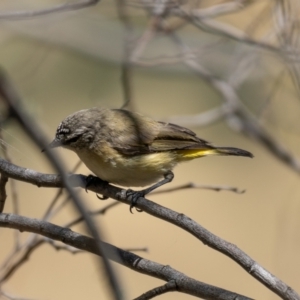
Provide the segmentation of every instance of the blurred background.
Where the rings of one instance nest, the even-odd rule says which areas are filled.
[[[172,121],[194,130],[200,137],[220,146],[231,146],[245,149],[254,153],[255,159],[235,157],[207,157],[176,167],[174,181],[165,188],[192,182],[198,184],[236,187],[246,192],[242,194],[225,191],[218,192],[200,189],[193,189],[158,195],[149,196],[150,199],[190,217],[216,235],[238,246],[256,261],[299,293],[300,263],[299,173],[300,169],[299,116],[300,116],[298,43],[299,35],[299,3],[295,1],[139,1],[115,1],[103,0],[94,6],[73,11],[30,17],[25,13],[42,10],[61,4],[59,0],[2,0],[0,4],[0,64],[10,75],[24,102],[28,111],[51,141],[61,120],[77,110],[96,106],[119,108],[130,98],[128,107],[159,120]],[[184,231],[144,213],[129,214],[128,206],[120,204],[95,219],[104,233],[106,241],[123,249],[148,248],[148,252],[136,252],[141,256],[176,269],[195,279],[254,298],[271,300],[279,298],[227,257],[209,248]],[[84,253],[73,255],[67,251],[58,251],[47,242],[31,253],[28,260],[17,269],[1,286],[1,300],[11,296],[15,299],[110,299],[105,273],[99,274],[96,256]],[[3,124],[2,133],[10,158],[14,164],[46,173],[54,172],[44,155],[12,119]],[[10,187],[4,213],[16,212],[24,216],[41,219],[58,191],[39,187],[15,181],[15,187]],[[127,299],[131,299],[156,286],[164,283],[159,280],[137,273],[113,263]],[[0,262],[13,264],[22,254],[17,253],[10,262],[8,258],[16,247],[16,234],[13,230],[1,228]],[[76,218],[77,213],[63,194],[57,205],[66,203],[50,221],[62,226]],[[90,210],[104,207],[114,200],[99,201],[94,193],[78,190]],[[78,161],[76,155],[66,150],[56,150],[70,172]],[[193,296],[170,292],[159,299],[189,299]],[[24,233],[18,235],[19,244],[25,243],[32,235]],[[72,227],[72,230],[87,234],[82,224]],[[90,174],[87,168],[81,165],[77,173]],[[7,272],[7,266],[1,269],[1,276]],[[17,208],[12,202],[18,198]],[[3,115],[6,108],[1,106]]]

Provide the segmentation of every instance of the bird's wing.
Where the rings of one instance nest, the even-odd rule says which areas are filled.
[[[121,110],[116,111],[128,117],[121,132],[114,136],[112,146],[116,150],[121,153],[129,156],[176,150],[191,149],[209,149],[214,148],[208,142],[197,137],[193,131],[175,124],[170,123],[158,122],[148,118],[143,117],[137,114]]]
[[[158,122],[160,125],[159,131],[150,147],[154,152],[175,150],[192,149],[209,149],[214,147],[210,143],[196,136],[194,132],[184,127],[174,124],[170,123]]]

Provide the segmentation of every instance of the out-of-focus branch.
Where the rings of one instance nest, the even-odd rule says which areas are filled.
[[[14,214],[18,214],[19,210],[19,204],[17,190],[16,185],[14,180],[10,180],[11,193],[12,205]],[[1,149],[3,153],[3,157],[9,162],[12,162],[9,153],[8,154],[7,144],[4,139],[3,135],[3,131],[1,127],[0,129],[0,139]],[[19,245],[19,234],[20,233],[16,232],[15,237],[15,247],[17,248]],[[0,207],[0,212],[3,212],[4,206],[3,201],[0,201],[1,204]],[[2,200],[4,196],[5,190],[2,190],[3,194],[0,195]],[[5,178],[1,179],[1,181],[5,181]]]
[[[125,0],[117,0],[117,9],[118,15],[122,23],[125,30],[125,35],[123,41],[123,60],[121,66],[121,81],[123,92],[123,96],[124,100],[123,103],[122,108],[127,108],[133,111],[134,107],[133,96],[133,92],[132,79],[133,81],[132,72],[132,68],[129,57],[130,58],[133,40],[133,30],[127,10]]]
[[[0,213],[2,213],[4,209],[5,204],[7,196],[6,191],[6,185],[8,181],[8,177],[4,174],[0,173]]]
[[[133,270],[168,282],[176,281],[177,291],[206,299],[228,300],[232,299],[251,300],[250,298],[213,286],[201,282],[191,278],[169,266],[164,266],[158,263],[143,258],[131,252],[125,251],[110,244],[102,242],[109,259]],[[98,246],[94,239],[75,232],[67,228],[61,227],[44,221],[11,214],[0,214],[0,227],[5,227],[35,233],[54,240],[61,241],[65,244],[100,256]]]
[[[1,298],[3,297],[4,299],[13,300],[35,300],[37,299],[30,298],[26,298],[13,295],[4,291],[0,289],[0,296],[2,296]]]
[[[97,242],[98,247],[103,259],[103,265],[108,276],[112,295],[114,296],[114,299],[120,300],[123,298],[116,275],[113,271],[109,262],[106,258],[106,254],[102,245],[100,230],[96,226],[87,212],[83,203],[68,181],[68,176],[66,173],[62,163],[53,153],[47,150],[46,154],[48,158],[61,177],[64,186],[67,190],[75,206],[83,217],[84,217],[86,225],[90,232]],[[9,116],[15,118],[35,143],[42,149],[47,149],[48,144],[45,138],[45,134],[40,130],[38,125],[33,121],[35,120],[27,115],[26,110],[23,106],[20,98],[9,79],[9,77],[0,69],[0,95],[5,104],[8,106]]]
[[[255,139],[268,149],[274,155],[298,173],[300,172],[300,161],[281,143],[273,137],[267,131],[242,103],[235,90],[248,75],[250,70],[247,66],[253,65],[253,60],[255,60],[255,55],[250,55],[249,60],[241,60],[239,67],[236,71],[231,74],[228,82],[218,78],[205,69],[196,59],[195,52],[182,42],[175,32],[168,30],[168,27],[161,28],[175,41],[181,51],[181,56],[177,56],[177,61],[182,61],[199,76],[210,84],[221,96],[225,104],[204,113],[192,116],[171,117],[170,121],[188,126],[203,126],[208,125],[220,119],[225,119],[230,127],[235,130],[239,131]],[[215,26],[219,26],[218,29],[226,32],[226,26],[221,25],[216,21],[208,17],[210,15],[209,11],[217,11],[221,12],[226,7],[225,11],[245,5],[252,1],[239,1],[223,6],[210,7],[206,10],[194,9],[188,12],[182,8],[177,7],[173,7],[166,1],[167,12],[171,14],[177,10],[177,14],[184,16],[190,21],[209,22]],[[149,62],[139,59],[145,47],[142,42],[142,46],[135,49],[138,55],[132,56],[132,62],[140,66],[150,66],[168,62],[171,58],[166,58],[159,61],[154,60]],[[248,42],[249,37],[246,33],[231,26],[230,31],[240,42]],[[279,48],[270,44],[265,44],[264,40],[259,41],[252,41],[251,43],[256,43],[263,47],[270,48],[269,50],[276,51],[282,53],[283,47]],[[157,28],[160,23],[149,23],[153,25],[147,28],[144,34],[147,36],[156,32]],[[147,1],[143,1],[147,7]],[[248,72],[242,71],[246,68]],[[201,11],[201,18],[198,12]],[[150,39],[145,39],[148,43]]]
[[[75,1],[72,3],[69,2],[57,5],[49,8],[37,10],[19,11],[0,12],[0,19],[16,20],[27,19],[35,17],[43,16],[52,14],[57,13],[62,13],[70,11],[73,11],[85,8],[91,6],[95,5],[101,0],[81,0],[79,1]]]
[[[181,9],[172,9],[172,14],[180,17],[185,19],[198,28],[206,32],[231,39],[235,41],[255,47],[259,49],[266,50],[271,52],[282,56],[287,59],[297,59],[298,53],[300,51],[295,51],[290,49],[286,47],[279,47],[270,43],[266,43],[263,41],[252,39],[248,34],[241,30],[229,24],[208,18],[199,18],[191,12],[187,12]]]
[[[196,9],[193,10],[193,15],[194,15],[201,19],[201,20],[209,18],[215,18],[222,15],[227,14],[234,13],[243,9],[244,9],[249,6],[252,2],[251,0],[235,0],[228,2],[224,3],[220,3],[216,5],[210,6],[206,8]]]
[[[283,47],[289,48],[296,52],[299,51],[300,40],[299,37],[299,21],[298,17],[299,13],[299,5],[294,3],[294,1],[287,0],[285,1],[277,0],[275,2],[273,12],[274,26],[277,38],[278,38],[280,46]],[[300,69],[299,64],[292,61],[287,61],[286,65],[290,73],[295,86],[299,96],[300,94]]]
[[[24,247],[24,251],[22,255],[16,260],[18,261],[13,262],[10,266],[5,268],[5,272],[1,272],[3,273],[0,277],[0,282],[1,284],[8,280],[15,272],[15,271],[19,269],[19,267],[25,263],[29,258],[33,251],[34,251],[43,244],[43,241],[41,240],[37,240],[35,237],[29,244]]]
[[[300,161],[287,150],[286,147],[268,133],[266,129],[262,126],[242,103],[239,98],[237,93],[233,87],[225,81],[218,78],[205,69],[198,61],[196,61],[193,55],[188,55],[189,51],[189,47],[181,41],[181,40],[174,32],[171,36],[173,40],[178,46],[184,54],[186,52],[184,63],[209,84],[219,93],[223,100],[231,109],[231,113],[227,115],[227,121],[229,126],[236,131],[241,132],[257,140],[268,150],[275,156],[298,173],[300,173]]]
[[[202,113],[195,115],[187,115],[173,116],[168,118],[168,122],[176,123],[180,124],[184,126],[199,126],[201,127],[210,125],[225,118],[233,113],[232,108],[231,106],[225,103],[225,104],[221,105],[217,107]]]

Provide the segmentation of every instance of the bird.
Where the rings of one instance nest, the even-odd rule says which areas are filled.
[[[78,111],[66,117],[58,126],[53,141],[49,144],[49,148],[62,147],[75,152],[88,169],[101,179],[110,183],[126,187],[138,187],[151,186],[138,192],[137,196],[143,196],[174,179],[173,168],[179,163],[189,161],[194,159],[212,155],[241,156],[253,158],[253,154],[248,151],[232,147],[217,147],[203,139],[199,138],[194,132],[187,128],[171,123],[158,121],[138,113],[123,109],[113,109],[98,107],[95,107]]]

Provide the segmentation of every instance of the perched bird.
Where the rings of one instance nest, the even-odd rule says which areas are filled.
[[[107,182],[123,186],[143,186],[155,184],[149,188],[142,190],[139,195],[144,195],[156,188],[172,180],[174,176],[172,170],[178,163],[209,155],[227,155],[253,157],[251,153],[241,149],[229,147],[216,147],[204,140],[197,137],[195,133],[188,129],[174,124],[156,121],[137,113],[121,109],[94,108],[81,110],[70,115],[61,122],[57,129],[55,139],[50,143],[49,148],[62,147],[74,151],[85,165],[97,176]]]

